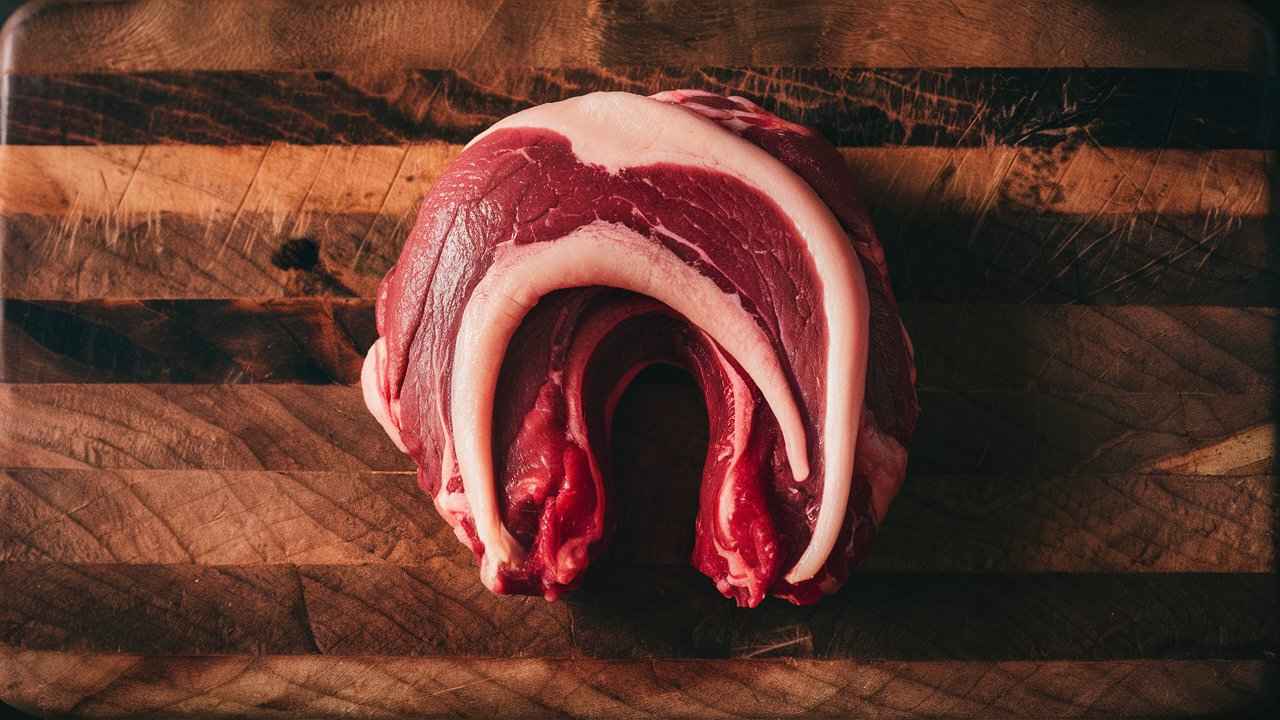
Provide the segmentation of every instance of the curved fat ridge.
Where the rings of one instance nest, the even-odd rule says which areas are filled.
[[[728,388],[733,399],[733,436],[731,442],[731,468],[740,460],[749,439],[753,414],[753,402],[750,390],[742,376],[707,333],[703,332],[703,341],[718,366],[720,375],[728,380]]]
[[[507,345],[519,324],[540,297],[555,290],[596,285],[625,289],[653,298],[681,314],[721,345],[742,367],[767,401],[784,433],[798,433],[802,444],[804,437],[799,408],[771,341],[734,295],[724,293],[710,278],[703,276],[663,246],[622,225],[597,221],[579,228],[556,240],[518,246],[506,245],[496,250],[494,263],[476,286],[463,314],[454,350],[451,384],[451,415],[456,457],[479,536],[486,549],[482,565],[482,577],[522,557],[522,550],[503,525],[498,513],[491,452],[493,402],[497,378]]]
[[[823,488],[818,516],[809,543],[786,577],[789,582],[801,582],[817,573],[834,547],[848,502],[866,377],[869,327],[869,304],[865,277],[851,243],[836,218],[808,183],[771,154],[705,117],[671,103],[622,92],[600,92],[537,106],[504,118],[471,141],[472,146],[492,132],[505,128],[546,129],[568,138],[579,161],[599,165],[613,173],[625,168],[665,163],[704,168],[727,173],[772,198],[791,221],[812,260],[821,285],[828,337],[823,424]],[[766,397],[780,424],[789,462],[796,480],[803,481],[809,474],[807,442],[798,418],[779,413],[772,398]]]
[[[594,448],[590,443],[584,394],[587,371],[602,343],[624,322],[646,315],[669,312],[662,304],[644,296],[634,296],[619,302],[612,302],[586,315],[576,329],[566,357],[564,368],[564,395],[566,403],[566,430],[570,441],[583,450],[596,492],[594,520],[587,531],[573,537],[562,539],[549,572],[553,580],[561,586],[569,586],[584,568],[590,547],[603,537],[605,505],[604,477]],[[606,438],[610,436],[612,418],[618,399],[638,374],[656,361],[651,356],[637,357],[622,368],[621,374],[614,380],[605,399],[602,418]]]
[[[662,305],[648,298],[636,297],[592,314],[576,329],[565,363],[564,395],[566,403],[566,428],[570,441],[583,450],[596,492],[595,517],[589,531],[578,536],[562,540],[555,556],[554,566],[548,569],[556,582],[563,586],[569,585],[584,568],[590,546],[602,538],[604,523],[604,498],[603,473],[594,449],[590,444],[583,395],[584,377],[592,356],[602,341],[621,323],[636,316],[662,310]],[[644,364],[625,370],[617,385],[624,388]],[[605,420],[606,426],[611,418],[613,408],[607,407]]]
[[[450,491],[447,480],[440,483],[436,490],[432,495],[432,500],[437,511],[446,521],[453,530],[455,536],[460,543],[474,551],[478,550],[466,532],[463,521],[471,517],[465,494]],[[448,476],[452,471],[452,450],[447,436],[445,440],[444,457],[442,475]],[[489,586],[491,590],[498,591],[495,587]]]
[[[621,323],[637,316],[665,310],[661,304],[647,297],[634,297],[592,314],[577,328],[566,361],[565,393],[567,404],[568,431],[574,442],[588,451],[594,464],[594,454],[590,452],[583,399],[583,382],[590,359],[602,341]],[[632,379],[649,363],[645,362],[626,370],[614,389],[619,396]],[[613,406],[606,404],[606,427],[612,415]]]
[[[661,361],[645,361],[632,366],[623,373],[608,394],[604,404],[604,425],[605,435],[608,439],[612,437],[612,424],[616,409],[624,393],[639,374],[650,367],[662,364]]]
[[[396,414],[387,398],[386,367],[386,342],[384,338],[379,338],[370,349],[362,366],[361,377],[362,393],[366,406],[399,450],[403,453],[407,453],[407,448],[403,441],[397,423],[392,419]]]
[[[907,449],[894,437],[880,431],[874,423],[864,423],[860,436],[860,444],[869,451],[860,453],[856,470],[858,475],[867,478],[870,488],[872,514],[877,525],[883,520],[891,503],[899,491],[906,475]]]
[[[765,126],[803,135],[810,135],[814,132],[805,126],[790,122],[764,110],[753,102],[741,96],[725,96],[703,90],[689,89],[679,89],[659,92],[649,96],[652,99],[685,107],[692,111],[709,118],[737,132],[741,132],[750,127]]]
[[[710,532],[714,549],[727,563],[728,574],[718,582],[718,589],[727,596],[735,596],[731,588],[739,588],[745,592],[746,606],[755,607],[762,601],[773,578],[768,567],[758,567],[747,562],[741,550],[742,543],[750,541],[748,537],[738,537],[733,524],[739,490],[737,485],[742,482],[740,467],[746,453],[753,423],[754,401],[750,387],[715,342],[704,338],[722,377],[727,380],[727,386],[732,398],[732,436],[728,449],[727,460],[715,510],[715,526]]]

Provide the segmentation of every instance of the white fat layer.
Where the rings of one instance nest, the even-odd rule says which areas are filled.
[[[385,394],[386,344],[384,338],[379,338],[370,349],[362,366],[361,379],[362,393],[366,406],[396,446],[402,452],[407,452],[398,427],[392,419],[392,415]]]
[[[605,434],[606,438],[612,438],[612,424],[616,408],[622,396],[632,381],[644,370],[657,363],[646,362],[638,364],[628,369],[621,377],[606,397],[604,413]]]
[[[712,531],[713,544],[717,554],[727,561],[728,575],[718,585],[722,592],[729,586],[736,586],[750,590],[752,570],[743,557],[740,548],[728,548],[720,541],[721,536],[732,537],[732,522],[735,506],[735,489],[737,481],[737,469],[748,443],[753,412],[751,392],[745,381],[715,344],[709,342],[724,375],[728,378],[733,406],[733,432],[730,444],[730,460],[726,468],[718,499],[716,517],[718,532]]]
[[[567,391],[569,410],[569,432],[571,437],[580,438],[580,446],[586,448],[592,471],[598,477],[600,473],[595,455],[587,444],[587,433],[583,404],[582,386],[587,362],[604,337],[622,322],[650,310],[655,310],[660,306],[646,298],[615,307],[593,318],[578,331],[571,349],[569,363],[571,370]],[[643,360],[626,369],[608,392],[603,406],[605,438],[612,438],[612,423],[616,408],[623,394],[632,382],[643,370],[657,363]],[[569,579],[561,579],[563,584],[573,577],[566,569],[575,573],[585,564],[587,542],[597,539],[598,535],[591,537],[571,538],[561,550],[558,559],[560,567],[556,572]]]
[[[591,456],[594,468],[595,460],[589,448],[582,393],[585,371],[591,356],[605,337],[621,323],[646,312],[661,309],[654,301],[647,299],[636,299],[609,308],[593,315],[576,331],[569,352],[566,365],[569,370],[566,380],[566,397],[568,409],[568,432],[571,439]],[[629,369],[611,391],[610,401],[615,393],[619,394],[647,363]],[[613,414],[613,406],[606,402],[606,425]]]
[[[622,225],[596,221],[553,241],[498,248],[491,270],[479,281],[463,313],[454,352],[451,413],[457,462],[480,538],[486,549],[485,560],[502,564],[521,558],[521,549],[502,524],[498,514],[490,446],[494,393],[504,351],[519,324],[541,296],[556,290],[597,284],[624,289],[652,297],[685,316],[733,355],[768,400],[775,413],[803,435],[799,412],[780,362],[768,338],[734,295],[728,294],[661,245]]]
[[[607,335],[622,322],[645,312],[660,309],[656,302],[648,299],[637,299],[592,316],[576,333],[570,349],[567,365],[569,370],[566,380],[566,394],[568,409],[568,435],[586,454],[594,480],[602,474],[589,443],[583,401],[583,387],[585,371],[591,356]],[[558,551],[554,571],[557,582],[568,584],[585,565],[588,545],[599,538],[600,532],[567,539]],[[611,436],[612,417],[619,398],[634,378],[652,362],[641,362],[627,369],[610,390],[605,402],[604,417],[606,438]]]
[[[794,584],[815,576],[834,548],[847,506],[865,384],[868,343],[869,309],[865,278],[851,244],[836,218],[804,180],[768,153],[706,118],[672,104],[627,93],[595,93],[537,106],[505,118],[471,141],[470,145],[500,128],[547,129],[568,138],[578,159],[615,173],[624,168],[667,163],[710,169],[729,174],[770,196],[790,219],[812,259],[820,281],[828,336],[825,387],[825,418],[822,430],[824,474],[819,513],[808,545],[785,578]],[[779,403],[776,387],[771,391],[753,375],[779,422],[793,475],[798,482],[809,474],[806,437],[798,415]],[[486,363],[500,362],[500,354]],[[737,358],[735,348],[724,346]]]
[[[731,461],[727,472],[732,472],[745,450],[749,437],[753,402],[749,389],[744,380],[718,346],[712,342],[706,342],[714,353],[723,375],[729,379],[733,406],[733,435],[731,441]]]
[[[907,461],[907,450],[896,438],[880,431],[873,423],[866,423],[862,429],[860,441],[863,445],[864,451],[859,458],[858,473],[868,478],[871,490],[871,506],[876,524],[883,520],[893,499],[896,495],[905,476]]]

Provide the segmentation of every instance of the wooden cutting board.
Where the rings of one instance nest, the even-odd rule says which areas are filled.
[[[0,115],[0,208],[4,311],[0,381],[0,700],[41,715],[778,717],[795,715],[1098,716],[1263,712],[1275,708],[1277,648],[1275,402],[1280,284],[1275,217],[1276,77],[1263,24],[1239,5],[938,0],[838,2],[803,8],[766,3],[400,2],[327,4],[276,2],[39,4],[8,25]],[[648,376],[625,397],[618,426],[622,524],[613,547],[568,602],[491,596],[480,586],[473,561],[415,486],[412,469],[365,412],[355,378],[373,334],[372,292],[397,255],[417,201],[467,139],[498,118],[532,104],[608,87],[646,93],[678,86],[738,93],[827,134],[862,179],[918,354],[923,412],[908,479],[868,562],[842,593],[808,609],[771,601],[753,611],[735,609],[687,565],[705,424],[695,392],[678,378]]]

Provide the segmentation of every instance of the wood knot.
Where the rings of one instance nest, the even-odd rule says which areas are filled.
[[[319,262],[319,245],[314,239],[303,237],[286,240],[272,255],[271,262],[277,267],[283,270],[295,270],[310,271],[314,270]]]

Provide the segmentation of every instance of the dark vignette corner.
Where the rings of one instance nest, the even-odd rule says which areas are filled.
[[[1280,4],[1270,0],[1248,0],[1248,4],[1261,20],[1267,34],[1265,66],[1271,95],[1269,106],[1273,113],[1263,121],[1268,124],[1266,146],[1274,148],[1280,137],[1280,91],[1275,80],[1280,73]],[[1280,648],[1272,647],[1267,650],[1262,688],[1263,694],[1259,699],[1259,707],[1249,708],[1249,712],[1257,712],[1259,716],[1275,717],[1280,708]],[[1272,211],[1267,228],[1270,241],[1266,261],[1267,269],[1273,276],[1280,268],[1280,214],[1276,210],[1280,205],[1280,164],[1273,160],[1269,167]],[[1280,537],[1280,498],[1273,498],[1272,537]],[[1280,283],[1275,283],[1268,294],[1268,304],[1274,307],[1280,304]],[[1280,417],[1280,393],[1273,395],[1272,418]],[[1280,557],[1276,558],[1272,579],[1280,583]],[[1272,347],[1280,361],[1280,341]],[[1280,487],[1273,487],[1273,493],[1280,494]],[[1280,326],[1275,330],[1280,336]]]

